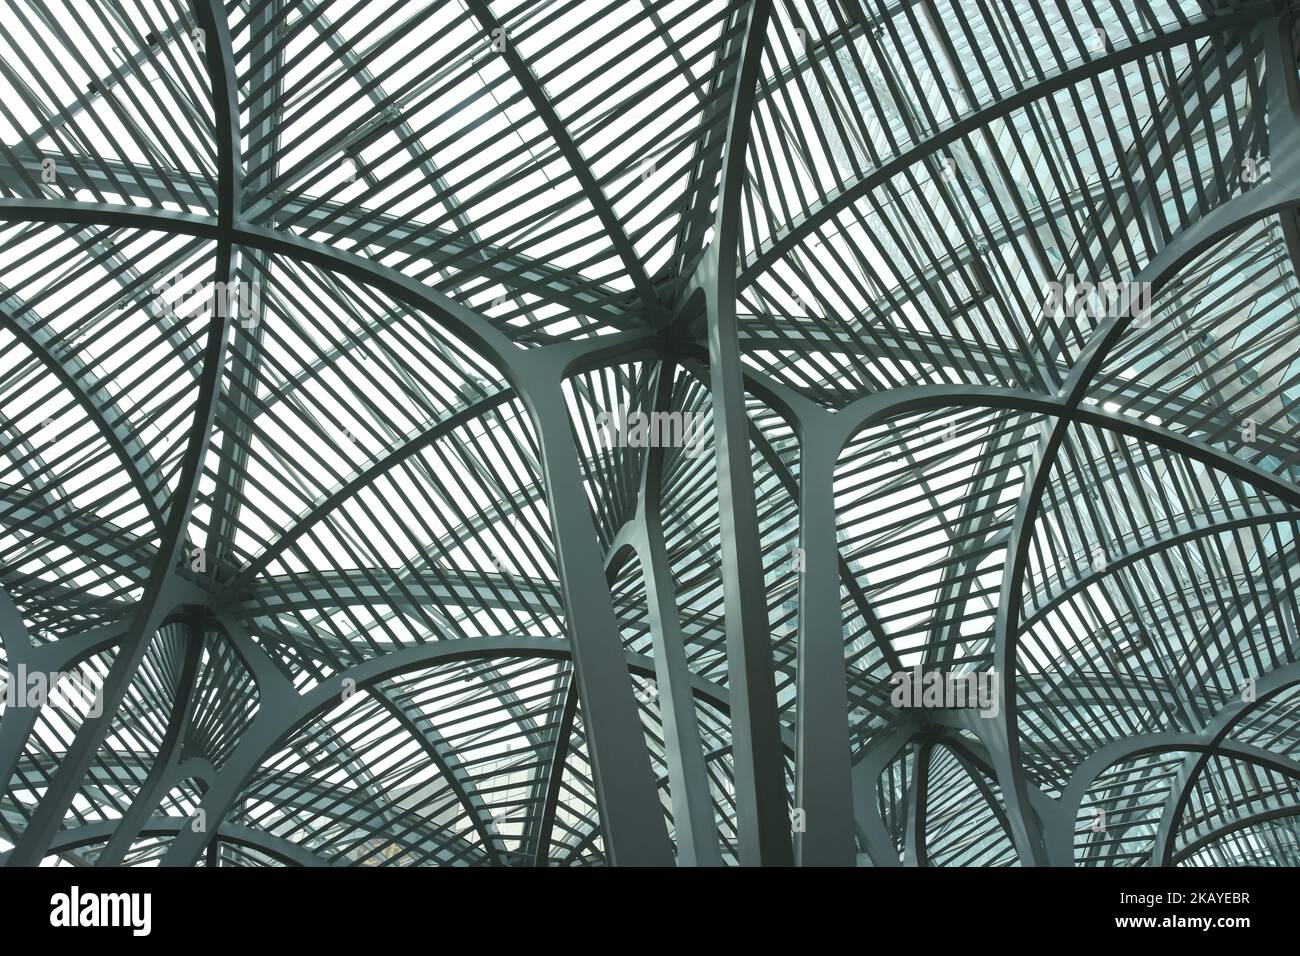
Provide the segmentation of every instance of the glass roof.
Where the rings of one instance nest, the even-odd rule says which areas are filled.
[[[0,0],[0,861],[15,865],[583,865],[587,864],[1294,865],[1300,862],[1300,550],[1300,101],[1292,9],[1267,1],[1193,0],[295,0]],[[899,702],[898,690],[932,674],[980,699]]]

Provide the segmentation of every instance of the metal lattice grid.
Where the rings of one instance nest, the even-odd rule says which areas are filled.
[[[100,0],[0,1],[0,626],[7,693],[0,701],[0,852],[7,863],[219,865],[636,864],[1293,865],[1300,808],[1297,522],[1300,518],[1300,119],[1293,3],[1076,0],[526,0]],[[897,705],[893,690],[911,672],[945,674],[997,689],[989,708]],[[1073,306],[1083,285],[1138,289],[1150,309],[1115,313]],[[66,691],[33,696],[32,674]]]

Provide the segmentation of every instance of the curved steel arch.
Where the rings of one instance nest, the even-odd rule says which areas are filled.
[[[1209,735],[1218,692],[1249,674],[1276,683],[1297,658],[1300,419],[1287,414],[1300,362],[1294,223],[1300,129],[1290,15],[1262,2],[1211,11],[1189,1],[1155,16],[1108,9],[1102,50],[1040,2],[1008,14],[962,0],[919,9],[738,0],[590,6],[578,30],[538,11],[408,0],[372,23],[352,0],[200,2],[171,16],[124,1],[75,13],[75,28],[0,0],[5,39],[0,89],[38,120],[0,148],[0,262],[15,265],[0,326],[0,360],[20,384],[0,386],[0,640],[6,669],[106,668],[103,715],[64,723],[37,707],[13,706],[0,723],[0,773],[9,866],[83,850],[91,860],[342,862],[898,865],[947,860],[927,844],[926,789],[966,771],[960,800],[1006,827],[1021,863],[1073,862],[1073,817],[1111,764],[1180,747],[1190,754],[1159,816],[1155,863],[1187,861],[1216,834],[1176,849],[1174,837],[1206,762],[1220,754],[1295,776],[1282,753]],[[1033,285],[1075,269],[1132,276],[1160,293],[1164,329],[1045,313]],[[996,670],[1003,676],[1000,717],[892,709],[889,675],[921,665]],[[165,323],[136,310],[116,331],[95,284],[121,298],[185,263],[172,238],[211,242],[213,291],[204,310]],[[612,434],[627,412],[700,426],[698,448]],[[282,825],[236,806],[261,769],[287,786]],[[194,778],[213,828],[202,833],[175,817],[174,785]],[[217,297],[237,280],[267,285],[252,328]],[[889,788],[906,747],[956,760],[916,760],[910,795]],[[56,402],[73,418],[53,441],[35,441],[33,421]],[[34,267],[46,235],[66,235],[71,264]],[[1221,832],[1293,818],[1285,806],[1222,822]],[[135,730],[153,754],[115,753],[114,722]],[[1125,543],[1101,570],[1080,561],[1099,539]],[[366,704],[326,721],[348,680]],[[430,25],[414,52],[402,43],[414,18]],[[331,179],[346,152],[363,181]],[[356,779],[355,791],[324,782],[331,766]],[[305,832],[311,852],[274,833]],[[137,854],[140,836],[169,838]]]

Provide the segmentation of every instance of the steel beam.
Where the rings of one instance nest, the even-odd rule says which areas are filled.
[[[793,858],[784,761],[780,746],[770,634],[752,470],[736,320],[736,263],[739,249],[740,205],[750,118],[771,8],[768,0],[753,0],[749,8],[728,122],[714,240],[705,251],[689,286],[703,293],[708,324],[711,386],[713,403],[728,667],[733,704],[731,718],[739,852],[742,865],[791,865]],[[698,294],[691,293],[684,307],[692,308]]]
[[[796,693],[796,747],[795,808],[804,810],[806,830],[794,833],[795,862],[801,866],[852,866],[856,858],[853,837],[853,791],[850,765],[849,714],[845,674],[846,666],[840,591],[840,561],[836,530],[834,472],[840,446],[817,421],[800,421],[799,536],[801,566],[797,568],[799,628]]]
[[[654,325],[663,324],[664,309],[634,246],[579,146],[561,120],[541,82],[521,55],[515,38],[509,35],[508,27],[499,19],[487,0],[465,0],[466,6],[483,28],[485,44],[495,37],[500,39],[499,54],[503,57],[511,73],[568,163],[588,202],[595,211],[609,240],[639,295],[646,313]]]
[[[927,159],[957,140],[976,133],[1022,109],[1066,89],[1124,67],[1125,65],[1215,34],[1254,26],[1273,14],[1273,3],[1254,3],[1094,56],[1077,65],[1044,77],[945,126],[919,140],[889,160],[813,204],[811,208],[766,240],[744,267],[737,280],[742,291],[773,264],[810,235],[902,171]]]
[[[572,642],[575,676],[579,690],[599,806],[606,853],[613,864],[671,865],[672,859],[665,823],[633,694],[632,683],[622,656],[621,637],[608,589],[604,586],[604,572],[583,480],[579,470],[577,449],[561,382],[565,370],[539,362],[522,390],[542,452],[542,463],[565,603],[567,628]]]
[[[646,450],[640,483],[638,518],[641,534],[636,537],[635,546],[642,574],[654,657],[659,708],[664,731],[665,758],[668,765],[679,866],[722,866],[722,859],[687,658],[675,596],[671,564],[665,543],[661,512],[662,480],[665,463],[664,448],[656,446]],[[667,361],[660,366],[654,405],[655,410],[668,410],[671,401],[675,366]]]
[[[163,620],[175,605],[177,587],[175,575],[196,497],[217,411],[231,323],[224,304],[214,294],[191,431],[169,507],[160,545],[142,598],[102,688],[103,706],[100,715],[87,717],[78,730],[74,742],[9,858],[8,865],[33,866],[44,857],[99,747],[107,735],[139,665]],[[228,30],[223,12],[216,0],[207,0],[199,5],[199,16],[211,41],[205,44],[213,90],[220,175],[218,224],[228,231],[237,213],[239,197],[239,148],[237,92]],[[215,277],[218,282],[229,282],[232,264],[232,245],[227,241],[219,243]]]

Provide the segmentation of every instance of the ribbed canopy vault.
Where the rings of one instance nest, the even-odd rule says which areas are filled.
[[[116,0],[0,0],[0,664],[0,859],[10,865],[575,865],[579,864],[1294,865],[1300,862],[1300,114],[1293,0]],[[894,676],[914,670],[994,679],[989,709],[897,707]],[[1075,308],[1084,285],[1132,290],[1145,309]],[[615,427],[644,414],[678,426],[677,441],[639,441]],[[32,698],[33,675],[63,674],[59,692]]]

